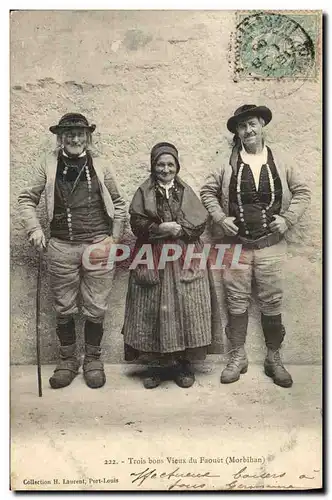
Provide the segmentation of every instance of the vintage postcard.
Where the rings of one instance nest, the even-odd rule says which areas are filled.
[[[322,91],[323,21],[322,11],[162,10],[18,10],[10,12],[11,276],[11,489],[15,491],[168,491],[317,490],[323,488],[322,413]]]

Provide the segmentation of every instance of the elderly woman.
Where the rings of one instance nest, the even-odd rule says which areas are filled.
[[[189,243],[193,245],[194,253],[203,251],[203,243],[199,240],[207,221],[207,212],[193,191],[178,175],[180,168],[177,149],[172,144],[164,142],[155,145],[151,152],[151,175],[136,191],[129,210],[132,230],[137,237],[134,255],[138,254],[143,245],[150,247],[153,258],[154,267],[143,264],[132,266],[129,281],[123,330],[125,346],[125,360],[132,361],[144,353],[150,359],[149,368],[144,381],[144,388],[154,388],[160,385],[165,367],[171,365],[172,377],[178,386],[185,388],[192,386],[195,380],[191,361],[204,359],[213,341],[216,346],[215,336],[212,332],[213,325],[220,336],[221,329],[219,313],[213,283],[208,268],[199,269],[200,260],[191,260],[190,265],[184,265]],[[160,265],[160,256],[167,254],[167,244],[177,245],[181,254],[180,258],[165,262],[164,266]]]

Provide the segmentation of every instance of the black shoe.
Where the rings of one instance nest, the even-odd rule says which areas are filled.
[[[159,371],[153,369],[149,369],[146,376],[143,380],[143,384],[146,389],[151,389],[155,388],[159,386],[161,382],[161,377]]]
[[[175,369],[175,373],[174,380],[177,385],[182,388],[189,388],[194,384],[195,380],[195,376],[192,370],[192,368],[189,362],[183,362],[179,364],[179,366]]]

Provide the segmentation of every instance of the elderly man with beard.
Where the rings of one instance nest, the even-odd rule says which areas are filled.
[[[121,238],[126,211],[125,203],[119,192],[108,163],[100,158],[93,158],[91,152],[91,135],[97,126],[88,123],[86,117],[78,113],[68,113],[61,118],[58,124],[50,127],[50,131],[57,136],[57,146],[55,154],[46,155],[41,160],[32,175],[29,185],[21,193],[19,198],[22,220],[27,231],[30,243],[40,251],[46,246],[45,237],[36,213],[36,209],[44,189],[51,236],[47,251],[51,290],[53,294],[57,323],[56,332],[60,342],[60,359],[50,380],[51,387],[55,389],[69,385],[78,373],[80,364],[76,348],[76,337],[74,316],[78,311],[78,299],[80,299],[82,313],[85,318],[84,332],[85,350],[83,373],[87,385],[92,388],[98,388],[104,385],[106,380],[103,363],[100,359],[101,351],[100,345],[103,335],[103,322],[112,285],[113,271],[106,266],[92,266],[88,269],[82,265],[82,255],[89,245],[99,242],[106,247],[113,242],[118,242]]]
[[[285,235],[299,220],[309,205],[310,199],[310,192],[295,164],[296,158],[284,165],[282,161],[282,152],[278,152],[276,147],[271,148],[264,142],[263,129],[272,119],[272,111],[264,106],[242,105],[227,122],[227,129],[234,134],[234,145],[228,164],[224,164],[218,171],[210,175],[201,190],[201,198],[213,221],[224,233],[223,243],[242,245],[242,269],[225,268],[223,276],[228,310],[228,322],[226,333],[232,347],[230,360],[221,375],[221,383],[231,383],[237,381],[248,368],[248,361],[244,346],[246,340],[248,320],[248,308],[252,290],[252,280],[256,283],[258,299],[261,312],[261,322],[267,348],[267,354],[264,364],[265,374],[272,378],[274,383],[282,387],[289,387],[293,384],[292,378],[281,362],[280,350],[285,334],[281,313],[283,288],[282,279],[282,268],[286,253]]]

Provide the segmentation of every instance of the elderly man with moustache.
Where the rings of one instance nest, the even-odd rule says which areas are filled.
[[[87,385],[92,388],[102,387],[106,380],[103,363],[100,359],[101,351],[100,345],[103,335],[103,322],[112,285],[113,271],[106,266],[93,266],[88,269],[82,265],[82,255],[89,245],[99,242],[105,246],[105,256],[110,244],[120,240],[126,215],[125,202],[119,192],[108,162],[91,156],[91,136],[96,126],[89,123],[86,117],[79,113],[66,113],[60,120],[58,124],[50,127],[50,131],[57,136],[57,146],[54,154],[45,155],[33,172],[29,185],[21,193],[19,198],[22,220],[27,231],[30,243],[40,251],[46,246],[45,237],[36,213],[36,209],[44,189],[51,236],[48,244],[47,255],[51,289],[53,293],[57,323],[56,332],[60,342],[60,359],[50,380],[51,387],[55,389],[69,385],[78,373],[80,364],[76,350],[76,338],[74,314],[78,312],[77,302],[79,298],[85,321],[84,329],[85,349],[83,373]]]
[[[295,164],[296,159],[286,164],[282,164],[282,155],[275,147],[271,149],[264,141],[263,128],[272,120],[272,111],[267,107],[246,104],[237,109],[227,123],[228,130],[234,134],[234,145],[228,164],[223,164],[220,169],[209,176],[201,190],[201,198],[204,205],[209,212],[212,220],[224,233],[223,243],[242,245],[241,261],[243,265],[241,269],[226,268],[223,275],[228,311],[228,322],[226,333],[231,345],[231,357],[221,376],[221,383],[231,383],[239,380],[240,374],[247,373],[248,361],[244,346],[246,340],[248,320],[248,308],[252,290],[252,278],[255,282],[261,314],[261,322],[267,348],[267,353],[264,364],[265,374],[273,379],[274,383],[282,387],[289,387],[293,384],[292,378],[281,362],[280,350],[285,334],[281,313],[283,289],[282,278],[282,270],[286,252],[285,234],[299,221],[310,203],[310,192]]]

